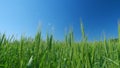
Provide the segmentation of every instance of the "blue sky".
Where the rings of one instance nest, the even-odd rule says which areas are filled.
[[[7,35],[8,36],[13,34],[18,37],[22,34],[24,34],[24,33],[28,36],[34,36],[37,30],[39,24],[42,24],[42,37],[45,38],[46,36],[46,32],[51,32],[54,34],[54,38],[60,40],[64,39],[65,31],[69,31],[69,27],[73,26],[73,29],[76,41],[81,39],[80,24],[80,18],[82,19],[84,26],[86,35],[87,35],[89,40],[96,40],[94,39],[100,40],[103,35],[102,33],[105,32],[105,34],[107,38],[114,37],[116,38],[118,35],[118,30],[117,28],[118,24],[118,20],[120,17],[120,0],[0,0],[0,32],[3,33],[5,32]]]

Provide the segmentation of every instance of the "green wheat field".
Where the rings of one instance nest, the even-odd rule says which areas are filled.
[[[85,34],[83,25],[81,23],[80,28],[81,26],[80,30],[82,34],[82,40],[81,40],[78,42],[74,41],[74,37],[73,32],[74,31],[70,30],[69,34],[65,35],[64,39],[65,40],[61,41],[54,40],[54,36],[52,34],[50,35],[46,34],[46,40],[43,40],[41,37],[41,31],[38,31],[35,36],[36,37],[32,38],[21,36],[21,38],[20,40],[14,39],[14,35],[8,38],[7,39],[5,34],[1,34],[0,37],[0,68],[120,68],[120,24],[118,24],[118,39],[115,41],[110,39],[106,40],[105,36],[103,41],[98,41],[88,42],[87,38]]]

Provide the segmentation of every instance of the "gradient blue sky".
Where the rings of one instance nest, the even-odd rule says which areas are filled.
[[[80,18],[82,19],[84,26],[86,34],[87,35],[89,40],[93,40],[95,39],[99,40],[102,36],[102,33],[105,32],[107,38],[114,37],[116,38],[118,34],[118,30],[117,28],[118,24],[118,20],[120,17],[120,0],[0,0],[0,32],[3,33],[5,32],[8,35],[15,34],[15,36],[19,37],[20,35],[25,33],[28,36],[34,36],[37,30],[38,24],[41,23],[42,25],[42,37],[45,38],[47,30],[48,31],[53,33],[55,38],[60,40],[64,39],[65,30],[68,31],[69,27],[72,26],[74,31],[75,39],[77,40],[81,39],[80,24]]]

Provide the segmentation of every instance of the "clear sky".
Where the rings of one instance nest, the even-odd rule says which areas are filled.
[[[105,32],[107,38],[112,37],[117,37],[118,33],[118,29],[117,28],[118,24],[118,20],[120,17],[120,0],[0,0],[0,32],[3,33],[5,32],[8,35],[15,34],[16,36],[20,36],[20,35],[25,33],[28,36],[34,36],[37,30],[38,25],[39,23],[42,24],[42,35],[44,39],[46,35],[47,30],[48,31],[53,33],[55,38],[60,40],[64,39],[65,30],[68,31],[69,27],[72,26],[74,31],[75,39],[77,40],[81,39],[80,24],[80,18],[82,19],[84,26],[86,34],[87,35],[89,40],[93,40],[95,39],[99,40],[102,36],[102,33]]]

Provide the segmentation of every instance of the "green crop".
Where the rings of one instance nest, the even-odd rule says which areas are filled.
[[[20,40],[18,40],[14,39],[14,35],[8,38],[7,39],[5,34],[0,34],[0,68],[119,68],[120,66],[120,23],[118,26],[118,41],[111,41],[111,39],[107,40],[104,36],[104,41],[97,41],[89,42],[85,34],[84,28],[82,22],[80,25],[81,29],[82,37],[82,40],[79,42],[75,42],[74,39],[73,31],[72,28],[68,34],[65,34],[65,39],[62,41],[58,41],[54,40],[54,36],[52,35],[48,35],[47,33],[47,37],[46,40],[42,40],[41,36],[41,32],[39,30],[38,32],[34,38],[27,38],[23,36],[22,36]]]

